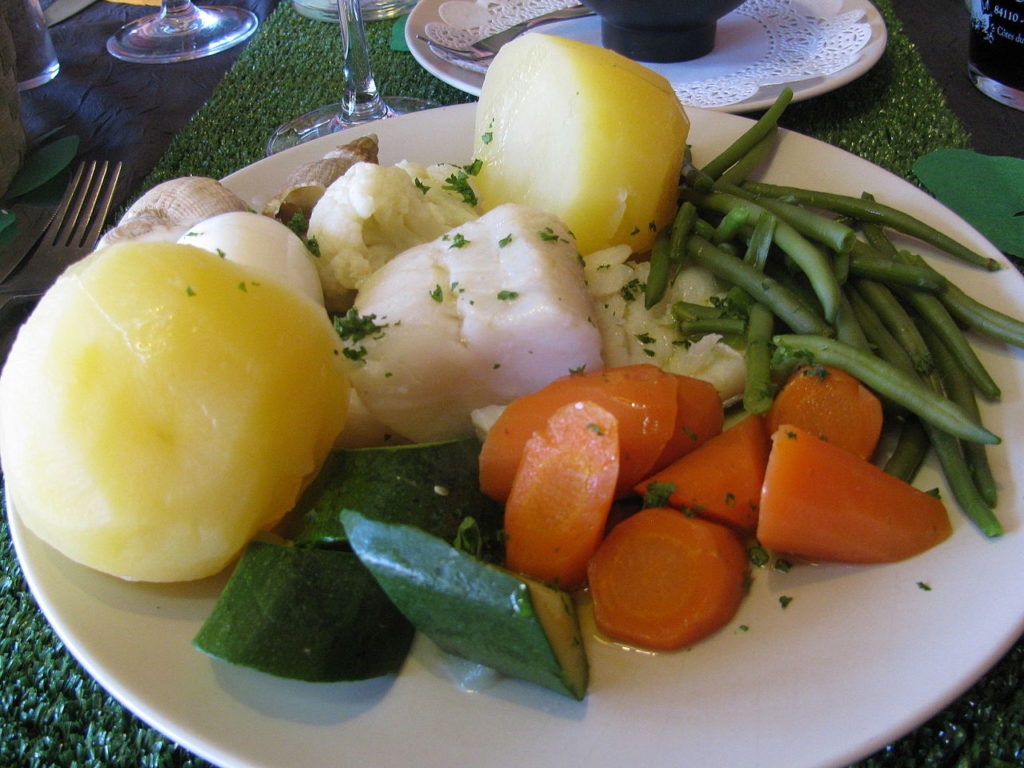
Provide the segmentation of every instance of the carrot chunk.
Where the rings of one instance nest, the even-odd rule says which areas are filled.
[[[879,399],[857,379],[841,369],[828,366],[815,365],[798,368],[779,392],[767,414],[767,433],[772,434],[782,424],[796,425],[866,459],[873,455],[882,431],[883,411]]]
[[[714,398],[710,416],[702,415],[710,399],[706,388],[688,385],[687,392],[694,391],[681,422],[679,412],[680,378],[648,363],[567,376],[556,380],[534,393],[518,398],[508,405],[487,434],[480,456],[480,481],[483,492],[500,502],[507,499],[526,442],[534,433],[543,428],[553,412],[568,403],[585,400],[596,403],[614,414],[619,424],[620,445],[620,481],[616,492],[621,495],[630,492],[634,484],[651,472],[671,440],[679,444],[672,452],[692,449],[711,434],[715,421],[714,409],[721,411],[721,403],[712,385],[706,384]]]
[[[715,387],[707,381],[677,374],[677,412],[674,430],[661,454],[649,470],[654,471],[664,467],[704,444],[708,440],[722,431],[724,420],[724,410],[722,401]]]
[[[578,588],[585,582],[587,564],[602,538],[614,496],[619,470],[619,432],[615,416],[599,405],[582,401],[559,407],[549,419],[545,427],[527,440],[505,509],[506,563],[510,568],[566,590]]]
[[[588,575],[596,624],[602,633],[620,642],[652,650],[675,650],[692,645],[721,628],[735,615],[745,590],[747,556],[738,536],[726,527],[667,508],[647,508],[626,519],[612,529],[589,564]]]
[[[756,527],[762,484],[768,459],[770,443],[761,416],[750,415],[639,484],[636,489],[642,496],[660,485],[671,489],[667,505],[731,526],[742,533],[752,533]]]
[[[914,556],[944,541],[952,532],[948,514],[941,500],[885,472],[873,464],[796,426],[783,425],[774,434],[762,492],[757,537],[764,547],[814,560],[859,564],[894,562]]]

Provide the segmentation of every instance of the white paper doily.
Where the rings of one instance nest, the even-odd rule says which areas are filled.
[[[879,13],[867,0],[748,0],[719,22],[714,51],[701,59],[684,62],[648,65],[668,78],[684,104],[726,111],[760,108],[787,84],[803,99],[846,83],[873,65],[884,50],[886,32]],[[463,47],[520,21],[574,4],[576,0],[421,0],[410,17],[406,35],[414,55],[429,70],[442,79],[470,93],[478,94],[486,68],[444,56],[413,39],[416,32],[446,46]],[[601,44],[599,19],[592,17],[554,23],[540,28],[541,32]]]

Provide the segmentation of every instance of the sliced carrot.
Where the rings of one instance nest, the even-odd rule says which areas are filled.
[[[593,402],[575,402],[557,409],[544,427],[528,439],[505,509],[506,564],[512,569],[567,590],[578,588],[585,582],[587,563],[603,537],[619,474],[619,436],[616,416]]]
[[[700,446],[708,440],[722,431],[724,420],[724,410],[721,398],[714,386],[707,381],[687,376],[677,375],[677,415],[673,434],[661,454],[650,469],[655,470],[661,469]]]
[[[782,424],[796,425],[866,459],[873,455],[882,430],[883,412],[879,399],[853,376],[843,370],[827,366],[815,365],[798,368],[777,395],[767,415],[767,427],[770,435]]]
[[[588,576],[596,625],[605,635],[620,642],[653,650],[674,650],[694,644],[722,627],[735,615],[745,590],[747,554],[737,535],[726,527],[667,508],[649,508],[635,514],[612,529],[590,562]]]
[[[952,532],[947,512],[941,500],[885,472],[875,465],[796,426],[783,425],[775,432],[762,492],[757,537],[764,547],[814,560],[859,564],[894,562],[914,556],[944,541]]]
[[[642,364],[571,375],[555,380],[537,392],[518,398],[508,405],[487,434],[480,456],[480,481],[483,492],[501,502],[507,498],[527,440],[537,431],[543,428],[553,412],[568,403],[584,400],[596,403],[613,413],[619,423],[621,479],[617,491],[628,492],[636,482],[648,473],[674,433],[678,408],[678,378],[652,365]]]
[[[671,487],[668,505],[731,526],[743,533],[751,533],[756,527],[762,484],[768,459],[770,443],[760,415],[750,415],[639,484],[636,489],[642,496],[658,484]]]

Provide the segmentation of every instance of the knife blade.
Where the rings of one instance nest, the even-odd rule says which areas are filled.
[[[0,284],[17,270],[42,235],[45,228],[55,213],[57,206],[56,202],[49,203],[17,202],[10,209],[16,216],[15,223],[11,226],[15,228],[14,239],[8,244],[0,246]]]
[[[577,5],[550,12],[537,17],[526,20],[473,43],[472,48],[491,53],[497,53],[504,45],[527,31],[549,23],[594,15],[594,11],[585,6]]]
[[[55,1],[44,10],[44,17],[48,26],[52,26],[76,14],[96,1],[97,0],[53,0]]]

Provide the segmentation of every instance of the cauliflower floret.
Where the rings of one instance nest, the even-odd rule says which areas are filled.
[[[683,267],[661,301],[649,311],[644,307],[644,289],[649,273],[649,263],[630,260],[630,248],[617,246],[585,256],[585,280],[595,303],[595,320],[601,333],[603,358],[608,367],[650,362],[670,372],[702,379],[713,384],[725,403],[743,394],[746,373],[743,355],[722,341],[720,336],[712,333],[689,345],[682,343],[670,308],[677,301],[707,304],[712,296],[721,295],[720,287],[710,271],[698,266]]]
[[[432,240],[446,232],[477,217],[471,194],[464,196],[459,189],[470,182],[468,176],[460,167],[444,164],[426,166],[410,162],[389,166],[360,162],[331,184],[310,215],[308,234],[318,245],[320,257],[317,261],[327,306],[330,311],[343,311],[351,306],[355,292],[369,275],[402,251]]]
[[[361,286],[354,306],[358,316],[385,327],[362,338],[352,347],[364,360],[352,374],[353,383],[369,412],[399,435],[420,442],[472,436],[471,412],[485,406],[506,403],[582,366],[592,370],[603,368],[600,334],[592,322],[593,305],[585,286],[575,243],[564,224],[551,215],[509,203],[437,239],[400,254],[371,275]]]

